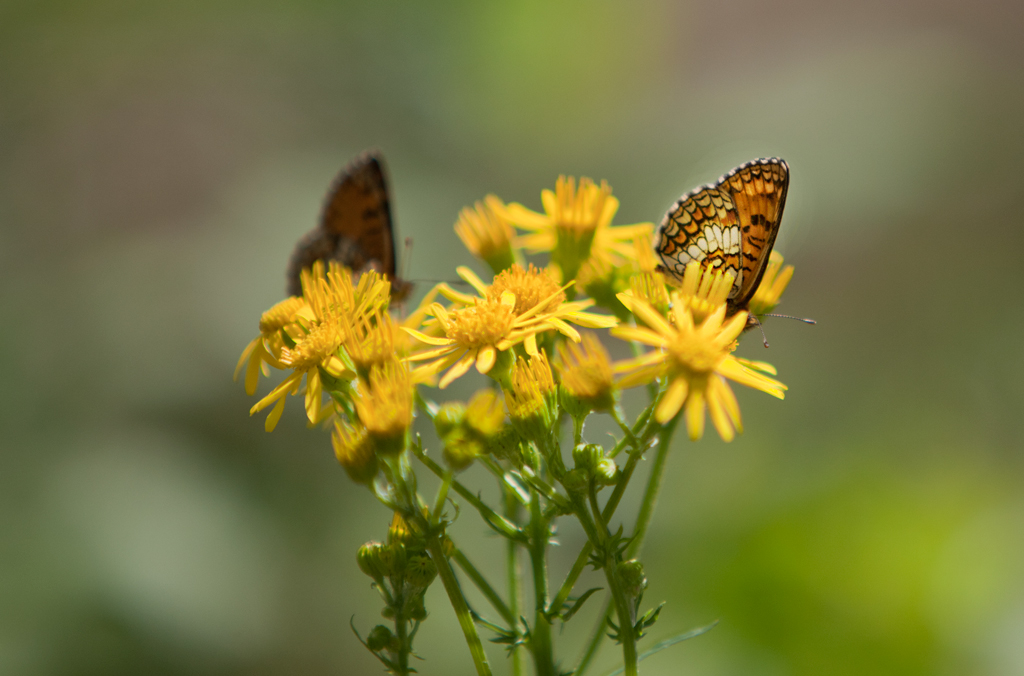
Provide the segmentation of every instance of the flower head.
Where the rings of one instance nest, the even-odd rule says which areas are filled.
[[[376,444],[377,452],[385,454],[395,454],[403,451],[406,434],[412,423],[414,387],[408,368],[403,362],[395,359],[381,366],[376,366],[371,370],[368,382],[360,384],[360,393],[354,404],[360,421]]]
[[[486,295],[490,300],[499,299],[505,291],[513,293],[516,298],[514,313],[520,315],[538,306],[541,313],[548,313],[556,310],[566,299],[564,291],[554,279],[544,270],[538,269],[531,263],[525,271],[520,265],[514,265],[496,275],[491,285],[484,290]]]
[[[681,283],[671,294],[674,305],[684,305],[690,309],[695,322],[699,324],[725,304],[733,287],[735,275],[718,268],[705,267],[695,260],[686,265]]]
[[[444,333],[444,337],[431,336],[410,328],[404,329],[413,337],[437,348],[410,355],[407,359],[411,361],[435,360],[417,369],[417,378],[452,367],[440,380],[439,386],[443,388],[468,371],[475,364],[480,373],[488,375],[501,356],[504,369],[492,375],[501,383],[513,361],[507,350],[523,342],[528,354],[538,353],[536,338],[538,333],[556,330],[575,341],[579,341],[579,334],[568,322],[593,328],[617,325],[616,318],[584,312],[594,301],[565,302],[563,291],[546,273],[535,268],[524,270],[516,264],[496,277],[492,286],[485,285],[469,268],[460,267],[457,272],[478,291],[479,297],[460,293],[445,286],[440,287],[441,293],[456,303],[447,309],[435,302],[429,310]]]
[[[236,381],[244,364],[246,364],[245,389],[250,396],[256,393],[259,373],[268,374],[267,365],[280,369],[286,368],[279,361],[280,353],[285,344],[282,332],[287,330],[296,320],[300,313],[307,308],[305,301],[300,297],[291,297],[278,303],[263,314],[259,323],[260,335],[248,344],[243,352],[236,367],[234,377]]]
[[[339,324],[329,321],[313,325],[307,333],[296,341],[293,348],[285,347],[281,349],[280,363],[286,368],[291,368],[292,372],[273,390],[250,409],[250,416],[274,404],[273,408],[266,421],[265,427],[268,432],[273,430],[282,415],[286,396],[298,393],[304,375],[306,379],[306,389],[305,406],[308,419],[313,423],[320,423],[334,410],[322,407],[322,381],[320,371],[321,366],[330,376],[351,378],[354,374],[350,372],[336,354],[344,335]]]
[[[559,346],[560,363],[557,368],[561,378],[562,387],[574,398],[581,402],[588,410],[605,411],[614,406],[614,385],[612,368],[608,354],[595,335],[587,333],[579,344],[565,343]]]
[[[488,195],[483,203],[477,202],[474,208],[463,208],[454,230],[471,253],[487,262],[495,273],[510,267],[517,259],[516,253],[512,246],[513,230],[504,216],[505,209],[500,199],[493,195]]]
[[[682,303],[674,304],[669,315],[670,322],[646,302],[626,294],[621,294],[620,299],[648,327],[618,327],[611,332],[621,338],[635,341],[659,348],[640,357],[617,364],[615,371],[628,374],[618,383],[622,387],[630,387],[646,383],[658,377],[667,377],[667,386],[655,410],[656,420],[663,424],[675,417],[684,406],[687,426],[691,439],[699,439],[703,433],[706,407],[710,412],[712,421],[724,441],[733,440],[736,431],[742,431],[739,407],[726,378],[760,390],[782,399],[786,386],[732,356],[736,341],[746,323],[746,312],[740,312],[726,320],[726,308],[723,304],[701,323],[695,323],[692,308]]]
[[[336,421],[332,437],[332,443],[337,459],[353,481],[365,484],[371,483],[378,473],[378,462],[373,443],[364,427]]]
[[[756,316],[771,313],[778,304],[781,297],[793,275],[794,267],[790,265],[783,267],[784,257],[773,250],[766,269],[758,287],[748,305],[749,313]]]
[[[532,211],[517,203],[507,205],[505,212],[509,221],[528,233],[518,240],[518,244],[532,253],[552,251],[552,262],[560,268],[563,282],[575,278],[580,266],[591,256],[619,266],[632,254],[631,242],[637,235],[653,230],[653,224],[645,223],[629,226],[612,227],[611,223],[620,203],[611,193],[611,189],[605,181],[598,186],[589,178],[581,178],[577,187],[574,177],[559,176],[554,191],[542,190],[543,214]]]
[[[556,387],[547,356],[543,352],[536,355],[532,355],[528,361],[520,357],[512,368],[511,377],[511,387],[505,390],[505,398],[512,423],[524,437],[535,440],[550,432],[552,426],[557,419]]]

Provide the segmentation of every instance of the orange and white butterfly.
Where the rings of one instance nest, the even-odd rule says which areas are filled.
[[[661,270],[671,280],[681,281],[686,264],[695,260],[707,268],[721,268],[735,275],[734,285],[727,301],[727,315],[732,315],[747,308],[760,283],[779,229],[789,184],[789,167],[784,160],[777,158],[760,158],[739,166],[720,177],[717,182],[700,187],[683,195],[666,213],[660,225],[655,242],[655,250],[662,262]],[[748,325],[757,324],[752,317]]]
[[[411,291],[411,284],[397,278],[393,223],[391,215],[389,194],[381,155],[374,151],[366,151],[348,164],[338,175],[328,193],[322,209],[318,226],[299,241],[292,255],[287,271],[288,293],[294,296],[301,295],[300,273],[303,268],[309,268],[317,260],[334,260],[351,269],[355,275],[372,269],[386,276],[391,283],[392,303],[399,302]]]

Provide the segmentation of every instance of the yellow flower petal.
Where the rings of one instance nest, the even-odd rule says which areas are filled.
[[[439,383],[439,388],[444,389],[452,382],[466,373],[474,364],[476,357],[475,351],[468,351],[465,355],[451,367],[451,369],[444,375]]]
[[[703,435],[705,419],[704,410],[704,392],[702,388],[696,387],[692,387],[686,403],[685,415],[688,432],[691,440],[695,441],[700,439]]]
[[[482,374],[487,374],[495,364],[497,352],[493,346],[485,346],[479,349],[476,361],[476,369]]]
[[[441,346],[449,346],[453,344],[453,341],[447,338],[430,336],[409,327],[402,326],[401,329],[418,340],[430,345]]]
[[[689,388],[687,381],[683,378],[676,378],[671,383],[659,403],[655,413],[656,419],[659,423],[664,424],[674,417],[678,412],[686,400]]]

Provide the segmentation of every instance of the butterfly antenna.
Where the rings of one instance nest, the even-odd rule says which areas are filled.
[[[793,316],[778,314],[766,314],[761,316],[770,317],[783,318],[790,319],[802,322],[808,324],[813,325],[817,324],[815,320],[808,318],[801,318]]]
[[[765,334],[762,323],[758,317],[753,315],[749,315],[749,318],[753,319],[756,325],[761,333],[764,347],[769,349],[769,343]]]

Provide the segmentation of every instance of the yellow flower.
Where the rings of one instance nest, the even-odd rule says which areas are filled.
[[[636,236],[633,241],[635,261],[636,268],[640,272],[652,272],[656,270],[658,266],[658,262],[654,254],[653,244],[653,240],[651,231],[645,231]]]
[[[464,420],[465,424],[473,431],[485,438],[493,437],[500,432],[504,424],[505,412],[499,397],[494,389],[486,388],[475,393],[466,406]]]
[[[517,429],[524,437],[535,440],[550,432],[553,424],[557,421],[557,410],[555,397],[556,387],[546,354],[542,352],[531,356],[528,362],[520,357],[512,368],[511,377],[511,386],[505,390],[505,398],[510,418]]]
[[[304,298],[312,311],[316,320],[322,322],[336,320],[343,315],[353,320],[359,317],[387,309],[390,301],[390,284],[384,277],[375,271],[369,270],[359,275],[357,280],[354,284],[351,271],[331,260],[325,275],[322,261],[316,261],[310,271],[303,270],[301,277]]]
[[[403,451],[406,433],[412,423],[413,411],[414,387],[409,371],[405,363],[393,359],[383,365],[374,367],[369,376],[369,383],[360,383],[360,394],[355,400],[356,410],[360,421],[376,444],[377,452],[385,454],[395,454]]]
[[[373,367],[382,365],[387,362],[394,359],[396,352],[396,334],[399,333],[394,321],[388,313],[379,310],[373,314],[356,317],[354,320],[346,317],[345,339],[343,344],[347,353],[361,376],[366,377]]]
[[[499,299],[505,291],[513,293],[516,298],[514,313],[520,315],[540,305],[540,313],[554,312],[566,299],[564,291],[554,279],[544,270],[538,269],[531,263],[526,271],[518,264],[495,275],[491,286],[479,289],[490,300]]]
[[[733,273],[705,267],[695,260],[686,265],[681,283],[671,294],[673,305],[682,305],[690,308],[695,323],[699,324],[725,304],[734,285],[735,277]]]
[[[703,433],[706,407],[710,412],[712,421],[724,441],[732,441],[736,430],[742,431],[739,407],[726,378],[783,399],[786,386],[774,379],[766,376],[732,356],[736,341],[746,324],[747,312],[740,312],[726,320],[726,308],[723,304],[700,324],[695,323],[691,308],[683,304],[675,304],[670,312],[671,324],[647,303],[624,293],[619,299],[649,327],[616,327],[611,333],[621,338],[639,342],[659,348],[640,357],[616,364],[616,372],[631,372],[620,381],[620,387],[631,387],[649,382],[655,378],[667,377],[667,387],[655,411],[657,422],[664,424],[678,414],[685,404],[685,417],[690,439],[699,439]]]
[[[504,216],[504,206],[499,198],[493,195],[488,195],[483,203],[477,202],[474,209],[464,207],[455,226],[455,231],[470,252],[488,263],[495,273],[507,268],[516,262],[517,257],[511,242],[515,233]]]
[[[666,285],[666,280],[662,273],[655,271],[647,271],[633,276],[630,280],[630,293],[634,297],[645,301],[662,315],[667,316],[671,301]]]
[[[373,443],[364,427],[342,422],[336,422],[332,436],[332,443],[337,459],[354,482],[370,485],[378,472],[378,462]]]
[[[748,307],[750,314],[757,316],[772,312],[777,305],[781,296],[791,279],[795,268],[791,265],[783,267],[783,256],[773,251],[766,269],[758,288],[749,302]]]
[[[286,368],[279,361],[281,351],[285,344],[282,331],[294,323],[300,312],[306,308],[304,300],[299,297],[290,297],[274,306],[263,314],[259,323],[260,335],[245,348],[237,364],[234,376],[236,381],[242,368],[246,362],[245,391],[251,396],[256,392],[260,370],[268,376],[266,365],[279,369]]]
[[[605,181],[598,187],[590,178],[581,178],[578,189],[574,177],[559,176],[555,191],[542,190],[543,214],[532,211],[517,202],[505,206],[505,214],[509,221],[528,233],[517,240],[517,246],[522,246],[532,253],[552,252],[552,260],[561,270],[563,282],[574,278],[580,266],[589,256],[619,266],[633,254],[632,240],[639,235],[653,230],[653,224],[649,223],[612,227],[611,222],[619,206],[619,201],[611,195],[611,189]]]
[[[565,390],[591,410],[603,411],[611,408],[614,404],[613,392],[614,386],[612,368],[608,354],[596,336],[588,333],[584,335],[581,344],[565,343],[559,346],[560,363],[557,368],[561,378],[561,383]]]
[[[618,323],[614,317],[582,312],[594,301],[565,302],[563,291],[544,272],[532,268],[528,272],[516,265],[498,276],[491,288],[487,286],[468,268],[460,267],[457,272],[478,291],[479,297],[457,292],[444,285],[439,285],[439,291],[458,305],[448,309],[436,303],[429,309],[437,324],[428,323],[428,329],[438,325],[444,332],[444,337],[427,335],[410,327],[404,329],[420,341],[438,348],[408,356],[409,361],[435,360],[418,368],[415,373],[418,378],[452,367],[441,379],[439,385],[442,389],[469,370],[475,364],[480,374],[489,374],[501,354],[522,342],[528,354],[538,353],[536,334],[555,329],[576,342],[580,339],[579,334],[568,322],[592,328],[607,328]],[[503,357],[507,362],[505,370],[512,364],[509,357]]]
[[[352,377],[336,354],[343,337],[342,329],[336,322],[326,322],[314,325],[309,333],[298,340],[293,348],[282,347],[280,360],[281,364],[293,370],[278,386],[251,408],[250,416],[274,404],[274,408],[268,416],[265,425],[266,432],[273,431],[282,414],[286,395],[298,393],[303,376],[306,376],[306,389],[305,406],[308,419],[315,424],[321,422],[333,411],[322,407],[322,383],[319,370],[321,366],[333,377]]]

